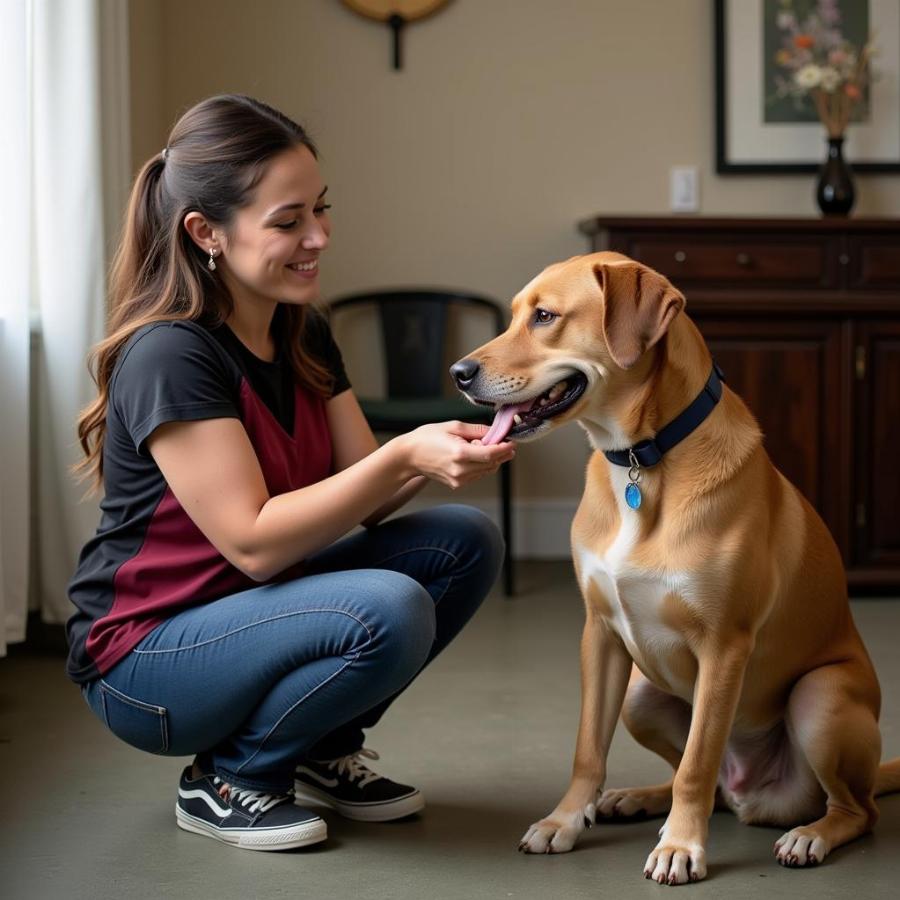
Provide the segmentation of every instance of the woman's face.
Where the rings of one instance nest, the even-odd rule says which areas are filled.
[[[252,203],[237,212],[229,229],[220,239],[221,254],[216,258],[217,267],[223,263],[222,274],[236,302],[278,302],[304,304],[319,298],[319,256],[328,245],[330,230],[328,207],[324,199],[326,188],[322,183],[316,159],[307,147],[298,145],[272,158],[262,178],[255,189]]]

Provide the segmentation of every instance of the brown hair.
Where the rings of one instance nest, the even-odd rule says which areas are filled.
[[[187,111],[173,127],[165,150],[143,165],[132,188],[119,245],[112,264],[109,287],[110,304],[106,338],[93,348],[88,363],[100,393],[78,418],[78,435],[86,457],[74,468],[82,479],[93,476],[95,489],[102,485],[109,384],[119,353],[136,330],[156,321],[191,320],[212,326],[223,322],[233,310],[233,301],[223,282],[207,269],[205,256],[183,227],[185,215],[198,210],[212,224],[228,229],[237,210],[251,202],[253,193],[273,156],[301,144],[317,156],[316,148],[304,130],[285,115],[255,99],[240,95],[219,95],[204,100]],[[281,304],[275,318],[284,331],[288,356],[296,381],[318,394],[327,397],[332,381],[327,369],[304,350],[301,342],[307,310],[302,306]]]

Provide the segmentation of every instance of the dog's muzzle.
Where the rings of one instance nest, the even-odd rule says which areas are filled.
[[[524,438],[533,434],[550,420],[566,411],[577,401],[587,388],[588,380],[584,374],[576,370],[569,373],[561,380],[556,382],[542,393],[517,403],[507,404],[480,396],[472,390],[480,371],[480,365],[477,360],[467,358],[459,361],[451,367],[450,372],[457,386],[470,400],[480,405],[490,405],[496,407],[496,414],[488,432],[482,440],[483,444],[497,444],[508,438]]]

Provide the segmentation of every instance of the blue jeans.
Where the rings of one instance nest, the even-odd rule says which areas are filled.
[[[199,754],[201,765],[238,787],[277,792],[292,789],[294,768],[301,758],[329,759],[355,752],[363,745],[363,729],[375,724],[392,701],[450,641],[476,611],[496,579],[502,559],[502,539],[493,523],[475,508],[449,505],[399,517],[344,539],[309,559],[305,576],[285,583],[261,586],[180,612],[157,627],[111,670],[82,689],[91,708],[118,737],[143,750],[170,755]]]

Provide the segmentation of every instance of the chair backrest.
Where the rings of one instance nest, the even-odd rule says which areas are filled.
[[[504,315],[499,306],[488,298],[472,294],[430,289],[398,289],[359,293],[337,299],[328,304],[330,313],[353,306],[373,305],[378,309],[386,368],[388,396],[394,398],[419,398],[440,396],[449,377],[444,364],[444,349],[446,344],[448,312],[454,306],[475,308],[492,314],[495,334],[504,330]]]

